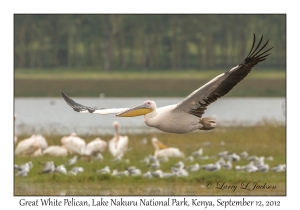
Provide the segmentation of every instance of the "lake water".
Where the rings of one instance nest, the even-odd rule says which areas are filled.
[[[128,118],[117,118],[113,115],[102,115],[77,113],[70,107],[66,103],[62,98],[15,98],[15,112],[17,117],[15,127],[17,135],[30,135],[34,133],[39,133],[43,135],[68,135],[72,132],[76,132],[79,135],[98,135],[113,134],[114,131],[112,126],[113,120],[118,120],[121,125],[121,133],[157,132],[157,130],[149,127],[144,124],[143,116]],[[228,98],[224,97],[211,104],[206,111],[204,116],[216,115],[218,119],[218,126],[235,126],[239,125],[248,126],[252,126],[265,120],[275,122],[281,124],[285,124],[284,104],[285,98]],[[74,98],[75,101],[81,104],[93,107],[114,108],[132,107],[140,104],[149,98]],[[157,107],[179,103],[183,98],[150,98],[157,103]]]

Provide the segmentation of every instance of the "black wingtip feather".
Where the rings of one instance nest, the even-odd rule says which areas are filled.
[[[73,100],[69,98],[65,93],[61,92],[64,99],[68,104],[69,100]]]
[[[262,36],[254,51],[252,52],[250,56],[247,57],[253,57],[253,53],[254,55],[256,51],[259,47],[262,41],[263,37],[263,34]],[[262,47],[259,51],[264,48]],[[254,43],[253,42],[253,44],[254,44]]]
[[[69,105],[73,108],[73,105],[78,104],[74,101],[64,93],[62,92],[61,92],[64,99],[67,103]]]
[[[263,45],[265,46],[263,46],[253,55],[251,56],[253,57],[257,56],[258,57],[260,56],[258,55],[262,50],[263,49],[264,49],[267,44],[268,44],[269,40]],[[268,50],[264,52],[261,54],[261,55],[267,52]],[[270,50],[270,49],[269,48],[269,50]]]
[[[260,57],[265,56],[264,54],[270,51],[273,47],[271,47],[271,48],[256,56],[256,57]],[[269,53],[268,55],[270,55]]]
[[[64,99],[69,106],[72,107],[74,111],[79,112],[86,111],[86,110],[91,113],[92,113],[97,109],[95,108],[94,108],[82,105],[78,103],[73,100],[68,96],[65,93],[61,92]]]
[[[253,41],[251,49],[248,55],[247,56],[248,58],[251,53],[254,47],[255,43],[255,38],[256,40],[255,33],[253,33]]]

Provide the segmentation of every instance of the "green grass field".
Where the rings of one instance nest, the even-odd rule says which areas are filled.
[[[53,160],[57,166],[64,163],[73,156],[65,157],[15,157],[14,164],[22,164],[28,161],[32,161],[34,165],[27,177],[14,177],[14,195],[126,195],[286,195],[286,172],[277,173],[272,171],[264,173],[260,172],[250,173],[222,169],[216,172],[209,172],[202,170],[195,172],[190,172],[188,177],[156,178],[146,179],[142,177],[127,177],[121,178],[97,174],[97,170],[109,165],[111,170],[116,169],[119,171],[125,170],[128,166],[134,165],[144,173],[149,170],[149,166],[141,162],[144,157],[155,152],[150,140],[154,136],[170,147],[176,147],[185,153],[186,158],[194,151],[202,147],[204,152],[203,156],[207,155],[211,158],[207,160],[194,160],[194,162],[188,162],[184,160],[185,165],[213,163],[219,159],[216,155],[220,152],[226,150],[230,152],[240,153],[246,150],[250,155],[265,156],[273,156],[274,160],[264,162],[269,164],[270,168],[276,165],[286,163],[286,127],[268,124],[262,126],[248,127],[219,127],[214,130],[207,132],[194,132],[189,134],[181,135],[163,133],[153,134],[141,134],[129,135],[129,147],[131,150],[127,152],[121,162],[111,162],[112,157],[107,150],[103,153],[104,159],[102,162],[89,161],[85,159],[79,159],[75,166],[80,166],[84,168],[84,172],[75,176],[60,174],[39,174],[43,168],[37,162],[44,162],[49,160]],[[160,169],[165,172],[170,172],[170,167],[182,159],[174,158],[165,163],[161,163]],[[49,145],[60,145],[61,136],[46,136]],[[252,189],[255,182],[261,185],[272,186],[272,189]],[[245,165],[250,162],[244,159],[237,162],[233,162],[233,167],[237,165]],[[222,183],[227,186],[238,186],[235,190],[231,189],[219,189]],[[94,140],[95,136],[83,137],[87,142]],[[140,143],[143,138],[147,138],[149,142],[145,145]],[[246,183],[249,183],[249,189],[242,189],[241,186]],[[111,139],[111,136],[101,136],[102,139],[107,141]],[[206,188],[210,182],[212,187]],[[19,139],[27,138],[26,136],[19,137]],[[226,143],[221,146],[221,142]],[[70,170],[71,166],[66,168]]]
[[[132,72],[127,73],[117,72],[108,73],[102,72],[94,72],[62,71],[56,70],[44,72],[17,70],[14,76],[14,97],[61,97],[60,92],[63,91],[73,96],[98,97],[100,93],[104,93],[106,97],[184,97],[200,87],[216,76],[228,70],[202,71],[168,71],[144,73]],[[228,96],[235,97],[286,97],[286,78],[285,71],[277,71],[273,70],[257,71],[253,70],[248,76],[229,92]]]
[[[144,72],[130,71],[124,72],[120,71],[106,72],[100,71],[96,69],[61,69],[56,69],[46,70],[48,71],[37,69],[38,70],[30,69],[16,69],[14,73],[15,79],[64,79],[62,80],[85,79],[97,80],[100,79],[117,79],[121,80],[128,79],[132,80],[141,79],[202,79],[209,80],[216,76],[229,70],[230,69],[200,71],[194,70],[168,71],[160,70],[153,71]],[[286,79],[286,72],[282,70],[262,69],[257,70],[253,69],[251,73],[246,77],[254,79]]]

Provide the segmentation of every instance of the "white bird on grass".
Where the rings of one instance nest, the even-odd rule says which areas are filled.
[[[77,134],[73,132],[70,136],[65,136],[61,138],[61,142],[70,153],[70,154],[83,155],[85,150],[86,144],[85,140],[77,136]]]
[[[43,155],[55,156],[56,157],[63,156],[67,156],[68,154],[68,150],[66,149],[64,145],[59,146],[55,145],[51,146],[49,146],[44,150],[43,151]]]
[[[27,176],[29,172],[33,166],[32,162],[30,161],[22,165],[20,165],[20,166],[16,164],[14,165],[14,169],[18,171],[15,175],[16,176],[23,176],[21,177]]]
[[[200,166],[200,169],[203,169],[208,171],[213,172],[217,171],[221,169],[221,164],[218,162],[214,163],[216,164],[208,164]]]
[[[200,149],[194,152],[192,152],[192,155],[197,157],[196,158],[200,157],[200,155],[201,157],[203,153],[203,149],[201,147]]]
[[[114,123],[113,121],[113,125],[115,129],[114,137],[109,141],[109,150],[113,157],[118,159],[122,159],[122,158],[127,150],[128,150],[128,140],[129,142],[128,136],[123,136],[119,134],[120,130],[120,126],[119,122],[115,121]]]
[[[156,161],[150,164],[150,166],[152,169],[156,169],[160,167],[160,162],[157,158]]]
[[[150,158],[151,157],[147,156],[142,160],[141,161],[141,162],[147,164],[147,166],[150,162]]]
[[[225,161],[222,156],[217,162],[219,162],[222,168],[228,170],[232,168],[232,165],[231,160],[229,160]]]
[[[247,160],[250,161],[256,161],[260,158],[256,157],[258,156],[252,155],[248,157]]]
[[[184,154],[177,148],[171,147],[167,147],[162,143],[155,137],[153,137],[152,140],[151,140],[154,147],[155,148],[154,157],[158,158],[163,157],[167,157],[169,158],[174,157],[178,157],[183,158],[184,156]]]
[[[240,153],[240,157],[245,159],[246,157],[247,159],[248,155],[247,151],[243,151],[245,152]]]
[[[177,162],[179,163],[174,164],[171,168],[172,170],[172,168],[176,170],[176,169],[180,170],[184,168],[185,166],[185,164],[181,161]]]
[[[28,175],[29,171],[23,170],[19,171],[15,174],[15,176],[19,176],[24,177]]]
[[[127,170],[118,172],[115,168],[112,173],[112,176],[122,177],[123,176],[129,176],[129,172]]]
[[[142,173],[141,169],[137,169],[135,166],[131,166],[127,168],[127,170],[129,173],[129,175],[133,176],[137,176],[142,175]]]
[[[183,168],[184,169],[178,170],[180,171],[175,172],[176,176],[181,177],[187,177],[189,174],[187,170]]]
[[[257,171],[260,172],[268,172],[269,170],[269,165],[267,164],[263,164],[265,165],[262,165],[258,167],[257,166]]]
[[[285,172],[286,170],[286,164],[280,164],[276,166],[275,166],[270,169],[271,171],[280,172]]]
[[[55,166],[54,162],[52,161],[48,161],[45,163],[39,163],[41,164],[45,167],[43,169],[41,173],[40,171],[40,174],[49,173],[50,173],[54,172],[56,167]]]
[[[22,165],[20,165],[20,166],[16,164],[14,165],[14,169],[20,171],[25,171],[29,172],[32,167],[33,167],[33,163],[30,161]]]
[[[62,173],[63,174],[67,174],[67,170],[65,166],[65,165],[62,164],[60,165],[55,168],[55,172]]]
[[[233,154],[226,155],[223,157],[227,160],[232,161],[236,162],[234,161],[239,161],[240,160],[240,156],[235,153],[231,153]]]
[[[255,166],[253,161],[252,160],[249,164],[242,166],[235,166],[235,170],[240,171],[245,171],[250,173],[255,172],[259,169]]]
[[[191,165],[186,167],[186,170],[193,172],[198,171],[200,168],[199,164],[197,163],[193,165]]]
[[[151,172],[151,174],[153,177],[157,177],[162,178],[163,177],[163,173],[162,170],[159,169],[153,172]]]
[[[116,114],[117,117],[131,117],[144,115],[144,121],[146,125],[153,127],[165,132],[181,134],[191,132],[197,130],[211,130],[215,128],[217,123],[217,120],[215,116],[203,117],[203,115],[208,106],[219,98],[225,95],[236,85],[248,75],[254,66],[260,62],[264,61],[269,54],[265,54],[273,48],[265,50],[268,41],[261,47],[260,47],[263,37],[263,35],[255,48],[255,35],[254,33],[253,43],[250,51],[247,57],[239,64],[228,71],[217,76],[201,87],[193,92],[182,101],[177,104],[157,108],[155,101],[148,100],[140,105],[133,108],[113,108],[109,109],[103,108],[98,109],[82,105],[76,102],[63,93],[62,95],[68,105],[72,107],[76,112],[102,114]]]
[[[105,167],[99,170],[98,169],[96,173],[103,174],[110,174],[111,173],[110,168],[109,166],[105,166]]]
[[[34,135],[36,143],[37,141],[39,145],[39,146],[41,149],[42,150],[46,149],[48,146],[48,144],[44,136],[37,134],[38,135]]]
[[[85,148],[84,155],[87,156],[95,156],[99,153],[100,153],[104,152],[107,147],[107,142],[103,140],[98,137],[97,138],[88,143]]]
[[[78,157],[79,156],[74,156],[74,157],[68,160],[66,164],[66,165],[70,165],[68,166],[76,164]]]
[[[189,157],[185,158],[185,161],[193,162],[194,161],[194,157],[192,156],[187,156]]]
[[[254,162],[254,165],[258,168],[259,168],[265,165],[264,161],[265,157],[264,156],[260,156],[262,157],[258,158],[258,160]]]
[[[176,176],[176,173],[171,173],[163,172],[162,174],[162,178],[167,178]]]
[[[244,171],[249,172],[249,173],[256,172],[258,169],[254,164],[252,161],[247,165],[245,166]]]
[[[223,157],[223,158],[230,152],[226,151],[221,151],[223,152],[219,152],[218,155],[219,157]]]
[[[148,157],[149,157],[149,161],[153,163],[157,161],[159,159],[153,155],[150,154]]]
[[[76,174],[81,173],[85,170],[81,167],[73,167],[68,173],[68,174],[73,175],[78,175]]]
[[[15,155],[20,156],[34,156],[32,157],[41,156],[42,154],[42,150],[46,149],[48,145],[46,140],[43,136],[34,134],[30,137],[19,142],[16,147],[15,151]]]
[[[147,178],[152,178],[153,177],[151,172],[149,171],[148,171],[142,175],[144,176],[142,177]]]

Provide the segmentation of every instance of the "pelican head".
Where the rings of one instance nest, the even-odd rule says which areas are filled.
[[[78,135],[74,132],[73,132],[69,135],[73,137],[74,137]]]
[[[130,108],[124,111],[117,114],[116,116],[119,117],[133,117],[138,116],[145,115],[149,113],[154,111],[156,109],[156,105],[154,101],[150,101],[148,100],[142,103],[142,104],[137,106],[133,108]]]
[[[113,126],[114,128],[119,130],[120,126],[119,122],[118,121],[114,121],[113,124]]]
[[[115,121],[114,120],[113,125],[115,129],[115,140],[118,141],[119,140],[119,136],[120,126],[119,122]],[[116,146],[117,148],[117,143]]]

